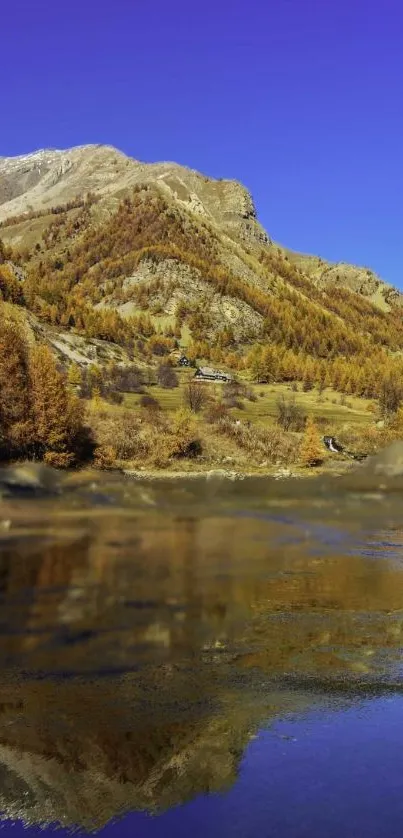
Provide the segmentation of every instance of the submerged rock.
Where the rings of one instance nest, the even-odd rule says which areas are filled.
[[[60,475],[55,469],[40,463],[28,462],[0,469],[0,495],[28,495],[59,494],[61,490],[60,479]]]

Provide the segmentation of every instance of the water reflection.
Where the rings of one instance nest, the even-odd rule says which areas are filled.
[[[205,792],[227,789],[235,782],[244,749],[260,725],[317,706],[338,707],[355,695],[400,689],[403,624],[403,568],[399,528],[371,528],[367,522],[319,505],[296,515],[292,506],[264,509],[260,502],[236,502],[216,495],[201,499],[176,489],[169,500],[141,488],[138,503],[97,506],[88,498],[68,503],[62,499],[23,502],[10,499],[3,500],[0,566],[0,808],[5,816],[43,824],[54,822],[96,829],[126,811],[166,808]]]

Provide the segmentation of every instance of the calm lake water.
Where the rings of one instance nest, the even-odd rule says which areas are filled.
[[[141,484],[115,475],[79,475],[62,478],[44,471],[35,483],[0,481],[0,804],[3,834],[12,829],[13,836],[59,831],[100,832],[105,836],[247,838],[400,837],[403,833],[403,486],[399,478],[386,481],[364,474],[333,479],[158,482]]]

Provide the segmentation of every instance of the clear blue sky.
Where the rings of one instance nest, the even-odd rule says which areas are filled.
[[[386,279],[403,288],[403,5],[400,0],[207,0],[97,0],[3,0],[0,25],[2,76],[0,107],[0,155],[18,154],[42,147],[62,147],[93,142],[111,143],[134,157],[147,161],[174,160],[214,176],[238,178],[252,190],[261,220],[273,238],[295,249],[370,266]]]

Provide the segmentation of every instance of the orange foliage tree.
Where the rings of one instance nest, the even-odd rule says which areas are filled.
[[[313,418],[309,417],[306,422],[305,430],[300,449],[300,459],[302,464],[308,467],[311,467],[319,465],[323,462],[323,446],[318,429]]]

